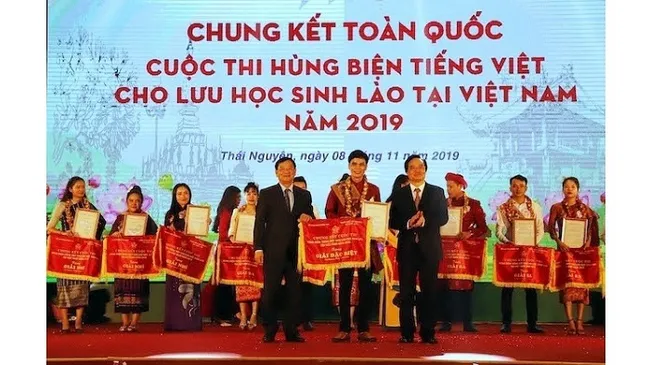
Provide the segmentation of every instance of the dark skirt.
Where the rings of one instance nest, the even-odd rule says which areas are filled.
[[[200,285],[190,283],[167,274],[166,279],[165,310],[164,329],[168,331],[200,331],[202,328],[202,315],[200,305]]]
[[[147,279],[142,280],[136,279],[121,279],[117,278],[114,282],[114,288],[115,296],[114,300],[116,313],[141,313],[149,311],[149,297],[150,293],[149,280]]]
[[[59,308],[71,308],[84,307],[88,305],[90,288],[90,284],[88,281],[63,279],[57,279],[57,291],[56,306]]]

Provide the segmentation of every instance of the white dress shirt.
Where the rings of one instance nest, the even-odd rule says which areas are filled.
[[[504,210],[501,205],[497,211],[497,216],[496,235],[499,241],[506,243],[512,243],[511,236],[512,238],[511,224],[506,215]],[[535,217],[536,231],[536,241],[538,245],[543,238],[544,230],[543,214],[540,205],[533,201],[532,206]],[[527,206],[526,201],[521,204],[516,204],[516,208],[520,213],[522,218],[531,218],[532,215]]]
[[[412,197],[415,203],[416,195],[415,188],[419,189],[420,200],[422,199],[424,186],[425,186],[426,182],[422,182],[421,184],[416,186],[412,183],[409,184],[410,190],[411,188]],[[410,229],[410,225],[408,220],[407,223],[407,230]],[[425,223],[426,223],[423,216],[423,223],[422,227],[424,227]],[[418,207],[415,208],[418,209]]]

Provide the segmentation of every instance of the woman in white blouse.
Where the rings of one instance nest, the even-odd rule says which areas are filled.
[[[236,300],[240,308],[240,312],[239,316],[241,329],[254,329],[257,325],[257,319],[259,304],[261,297],[261,289],[251,286],[240,285],[236,287]],[[259,192],[259,188],[255,183],[251,182],[246,185],[244,190],[246,201],[245,205],[234,210],[232,215],[228,233],[230,241],[236,243],[235,236],[237,226],[240,215],[250,215],[255,216],[256,212],[256,206]],[[237,242],[239,243],[252,245],[254,242]]]

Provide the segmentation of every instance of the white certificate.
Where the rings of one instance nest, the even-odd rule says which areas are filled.
[[[239,242],[253,244],[254,238],[253,231],[254,233],[255,215],[249,214],[239,213],[237,217],[235,230],[234,241]]]
[[[585,244],[587,227],[587,219],[576,219],[564,218],[563,223],[561,237],[562,242],[570,248],[581,248]]]
[[[99,221],[100,214],[97,210],[81,209],[76,209],[75,216],[72,231],[78,236],[85,239],[96,239],[96,235]]]
[[[517,245],[532,246],[536,246],[536,225],[534,219],[515,219],[513,222],[513,242]]]
[[[463,207],[449,207],[448,210],[448,221],[445,225],[440,228],[440,233],[442,237],[457,237],[462,231]]]
[[[127,237],[134,236],[144,236],[146,232],[146,228],[148,219],[148,215],[146,214],[127,213],[124,217],[123,230],[122,234]]]
[[[193,236],[207,236],[209,232],[210,208],[209,206],[203,206],[191,205],[187,207],[187,211],[185,217],[185,234]]]
[[[372,231],[371,234],[371,239],[386,241],[388,236],[388,227],[389,215],[391,203],[363,201],[361,208],[361,218],[370,218]]]

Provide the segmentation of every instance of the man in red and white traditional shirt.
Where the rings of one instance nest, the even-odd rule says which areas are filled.
[[[336,184],[332,185],[326,203],[325,214],[328,219],[344,217],[361,217],[361,201],[372,201],[381,202],[379,187],[367,181],[365,174],[369,157],[364,151],[354,150],[348,157],[350,176]],[[359,298],[359,305],[357,311],[357,319],[358,341],[363,342],[375,342],[376,338],[369,333],[369,316],[371,308],[371,282],[373,269],[378,270],[375,260],[370,259],[372,264],[370,269],[358,268]],[[340,318],[339,333],[331,340],[335,342],[350,342],[351,321],[350,314],[350,299],[354,273],[354,268],[348,269],[339,269],[339,277],[340,283],[339,296]],[[376,247],[376,242],[370,245]]]
[[[498,207],[497,216],[496,236],[502,244],[515,244],[512,240],[513,235],[512,228],[512,221],[522,218],[527,219],[535,219],[536,233],[536,244],[540,243],[544,234],[544,228],[543,215],[541,207],[526,195],[528,179],[521,175],[516,175],[510,179],[510,189],[511,195],[510,199]],[[538,311],[537,294],[535,289],[525,289],[528,333],[540,333],[544,331],[537,326]],[[501,333],[510,333],[512,320],[512,302],[513,288],[503,288],[501,298],[502,324]]]

